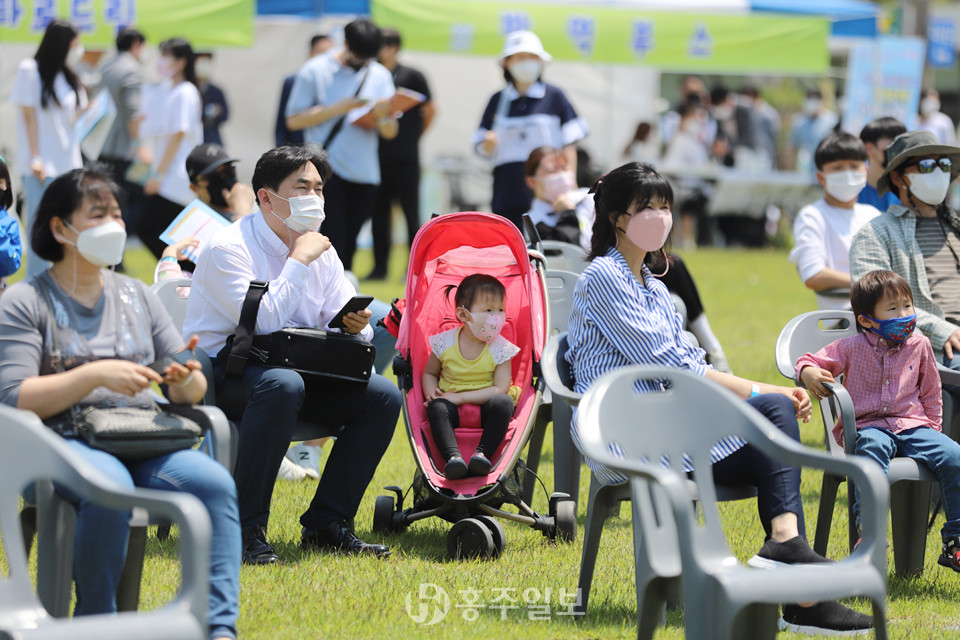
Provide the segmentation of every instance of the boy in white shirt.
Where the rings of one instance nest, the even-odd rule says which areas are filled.
[[[867,169],[866,164],[867,156],[865,146],[859,138],[844,132],[831,132],[819,143],[814,158],[817,169],[816,178],[825,191],[823,198],[801,209],[794,223],[795,245],[788,258],[796,265],[800,276],[806,286],[816,292],[817,303],[820,309],[850,310],[849,291],[851,284],[849,261],[849,251],[852,238],[861,227],[881,213],[874,207],[857,202],[858,195],[866,183]]]

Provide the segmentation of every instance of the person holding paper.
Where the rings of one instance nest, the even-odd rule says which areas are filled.
[[[493,212],[507,218],[522,229],[522,216],[528,209],[533,195],[525,182],[524,165],[530,153],[541,145],[562,148],[567,157],[570,170],[576,172],[577,157],[575,144],[588,134],[587,122],[579,117],[561,89],[542,81],[544,64],[553,59],[544,49],[538,36],[530,31],[515,31],[507,35],[499,60],[508,86],[490,98],[473,139],[476,152],[491,159],[493,167],[493,193],[491,207]]]
[[[161,42],[160,47],[161,56],[157,64],[159,74],[169,81],[163,112],[165,120],[152,168],[152,175],[143,189],[150,197],[145,204],[138,229],[138,236],[158,259],[167,245],[158,236],[194,197],[186,171],[185,161],[191,150],[203,141],[201,113],[202,105],[195,72],[195,54],[189,42],[179,37]]]
[[[386,278],[392,241],[391,235],[391,213],[394,200],[399,200],[406,221],[408,241],[410,246],[420,226],[420,205],[419,198],[420,176],[419,138],[432,124],[436,111],[425,75],[418,70],[400,63],[397,58],[401,45],[401,36],[395,29],[382,29],[383,42],[378,59],[391,73],[398,92],[405,89],[422,101],[406,111],[400,119],[398,135],[392,140],[380,142],[379,155],[381,181],[372,219],[374,266],[367,279],[382,280]]]
[[[341,427],[312,500],[299,522],[303,527],[300,544],[303,549],[326,548],[344,553],[387,557],[390,548],[358,539],[351,524],[365,491],[392,438],[402,402],[397,386],[379,374],[372,374],[366,383],[337,381],[302,375],[293,369],[260,367],[249,361],[239,377],[226,377],[226,354],[220,353],[230,335],[235,333],[246,294],[253,280],[269,281],[257,313],[256,334],[267,334],[289,327],[325,328],[356,292],[328,238],[318,231],[324,216],[324,192],[332,171],[324,152],[315,144],[274,148],[259,158],[251,181],[261,210],[219,231],[200,254],[192,284],[183,332],[199,334],[199,348],[215,356],[214,381],[218,405],[238,424],[239,446],[235,470],[243,541],[242,562],[257,565],[276,563],[280,558],[265,537],[276,476],[299,419],[325,426]],[[344,315],[345,331],[371,340],[370,311],[366,309]]]
[[[380,30],[369,19],[356,19],[344,27],[345,47],[311,59],[299,70],[287,105],[286,124],[291,131],[304,130],[305,141],[319,144],[328,152],[333,174],[324,186],[327,216],[322,229],[338,252],[345,268],[351,270],[357,234],[364,223],[372,216],[378,187],[381,181],[378,147],[380,137],[389,141],[398,135],[398,122],[389,104],[395,90],[390,72],[376,61],[382,42]],[[373,115],[373,129],[352,124],[369,112]]]
[[[17,107],[17,141],[18,147],[17,166],[22,178],[25,206],[24,222],[28,236],[32,235],[34,214],[46,188],[57,176],[82,166],[79,142],[74,126],[77,116],[87,107],[87,96],[75,70],[84,54],[78,29],[70,22],[55,18],[48,24],[35,56],[21,61],[10,93],[10,102]],[[27,262],[27,276],[37,275],[51,265],[30,252]]]

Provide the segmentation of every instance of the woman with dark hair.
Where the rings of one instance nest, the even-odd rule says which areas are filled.
[[[673,192],[669,182],[647,163],[627,163],[602,177],[593,186],[596,212],[589,263],[577,282],[569,323],[569,350],[567,354],[576,382],[576,391],[583,393],[596,380],[616,368],[644,364],[678,367],[706,377],[735,392],[792,439],[800,441],[798,419],[809,420],[812,404],[804,390],[758,383],[714,370],[704,362],[703,351],[687,342],[668,290],[655,276],[670,268],[664,250],[672,225]],[[776,564],[828,562],[810,548],[804,537],[803,507],[800,491],[800,470],[767,457],[736,436],[721,439],[712,449],[713,475],[719,484],[749,484],[758,488],[758,510],[767,541],[748,564],[764,568]],[[870,618],[834,602],[821,602],[811,606],[783,605],[783,621],[792,630],[834,631],[868,629],[873,625]],[[621,474],[587,459],[598,481],[616,485],[628,479]],[[576,412],[571,427],[574,444],[579,444]],[[660,390],[649,382],[644,391]]]
[[[84,53],[78,30],[69,21],[54,19],[48,25],[34,57],[21,60],[10,97],[10,102],[19,107],[17,114],[18,155],[17,168],[22,178],[25,206],[24,223],[29,232],[32,227],[34,213],[46,188],[55,177],[82,165],[79,143],[74,128],[76,117],[87,105],[87,97],[75,70]],[[41,272],[49,265],[31,254],[27,267],[27,276]]]
[[[195,54],[189,42],[180,38],[171,38],[160,43],[160,57],[157,64],[158,72],[169,84],[164,107],[157,112],[164,114],[165,121],[160,125],[163,133],[156,141],[152,175],[143,189],[149,197],[140,216],[138,235],[158,260],[167,246],[159,237],[166,227],[195,196],[190,188],[190,181],[186,171],[186,159],[190,152],[203,141],[202,114],[202,101],[197,85],[195,70]]]
[[[235,482],[227,469],[200,451],[186,449],[138,461],[124,460],[88,445],[78,434],[72,415],[74,407],[152,407],[151,384],[165,384],[170,402],[192,406],[202,398],[208,386],[197,361],[169,365],[160,374],[146,365],[183,350],[196,348],[196,335],[186,345],[157,296],[140,281],[101,268],[119,263],[127,239],[117,198],[120,189],[103,173],[77,168],[52,181],[38,207],[30,244],[35,254],[54,263],[49,269],[12,287],[0,300],[0,402],[36,413],[49,427],[64,438],[69,447],[120,486],[189,492],[203,502],[211,518],[210,585],[207,618],[210,639],[235,639],[239,605],[240,533]],[[75,616],[116,612],[116,591],[124,564],[130,513],[110,510],[73,495],[66,486],[57,491],[78,506],[73,574],[76,588]]]
[[[542,82],[543,66],[553,58],[544,50],[538,35],[530,31],[516,31],[507,35],[499,61],[508,86],[491,97],[484,111],[479,128],[474,135],[473,142],[478,153],[491,159],[493,166],[493,191],[491,207],[493,212],[509,219],[522,229],[522,216],[528,209],[533,195],[525,181],[524,165],[530,153],[538,147],[547,146],[561,148],[566,156],[569,169],[575,172],[577,165],[576,143],[588,135],[587,123],[578,116],[560,88]]]

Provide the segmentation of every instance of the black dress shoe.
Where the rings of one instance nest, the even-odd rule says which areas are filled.
[[[266,542],[265,536],[263,531],[260,527],[242,528],[242,564],[257,565],[273,564],[279,561],[279,557],[269,543]]]
[[[341,521],[334,521],[318,529],[303,527],[302,532],[301,548],[307,549],[312,548],[330,549],[352,555],[357,554],[372,555],[379,558],[387,558],[391,553],[390,549],[384,545],[366,543],[358,538],[351,528]]]

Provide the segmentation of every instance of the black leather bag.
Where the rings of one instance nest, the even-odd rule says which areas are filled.
[[[372,372],[376,349],[371,343],[359,337],[312,328],[288,328],[266,335],[253,335],[261,298],[267,292],[268,282],[253,281],[248,288],[235,334],[230,336],[217,358],[224,368],[228,379],[241,377],[248,363],[270,368],[276,367],[293,369],[302,374],[349,381],[364,382],[368,381]]]

